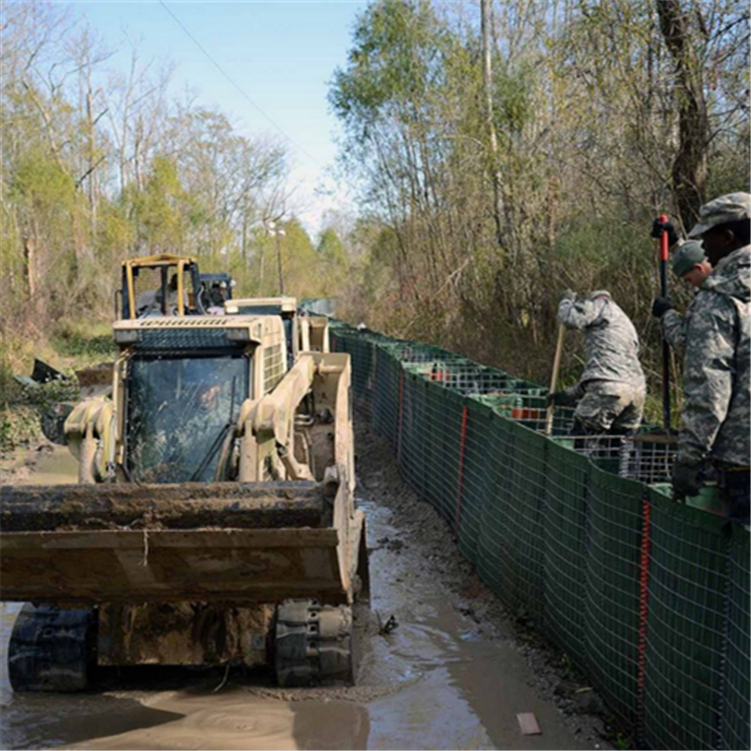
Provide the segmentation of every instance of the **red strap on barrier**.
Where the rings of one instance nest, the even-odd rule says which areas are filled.
[[[397,463],[399,464],[401,460],[401,448],[402,426],[403,402],[404,380],[404,372],[403,369],[400,373],[399,388],[398,415],[397,453]]]
[[[642,501],[642,536],[640,560],[640,588],[638,658],[638,691],[637,720],[640,733],[643,728],[645,701],[645,685],[649,598],[649,571],[651,520],[651,507],[647,498]]]
[[[463,408],[460,441],[459,466],[455,518],[456,529],[458,533],[461,523],[461,503],[463,484],[463,474],[466,436],[468,417],[468,409],[466,405]]]

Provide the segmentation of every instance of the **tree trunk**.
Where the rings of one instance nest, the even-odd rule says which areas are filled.
[[[704,203],[707,174],[707,152],[709,140],[709,126],[703,88],[702,66],[697,53],[698,39],[691,29],[688,16],[680,6],[680,0],[656,0],[662,35],[676,68],[675,98],[678,102],[679,116],[679,141],[678,150],[672,168],[672,187],[683,225],[688,228],[694,224],[698,216],[700,206]]]
[[[504,253],[506,249],[504,219],[504,211],[502,191],[502,182],[499,164],[499,151],[494,119],[492,84],[491,49],[490,0],[481,0],[481,21],[483,56],[483,80],[486,103],[486,118],[490,148],[490,152],[488,161],[492,180],[494,201],[493,208],[497,243],[500,250]]]
[[[25,266],[27,285],[27,291],[29,299],[33,301],[37,291],[36,276],[36,243],[34,237],[24,237],[23,240]]]
[[[97,208],[96,202],[97,198],[97,181],[95,173],[95,124],[93,112],[93,97],[91,88],[89,88],[86,96],[87,146],[87,193],[89,205],[90,217],[90,230],[91,238],[95,237]]]

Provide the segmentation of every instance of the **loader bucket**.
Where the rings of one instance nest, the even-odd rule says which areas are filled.
[[[125,484],[7,487],[0,490],[0,600],[71,605],[189,601],[251,603],[308,597],[333,605],[348,602],[348,573],[342,569],[348,557],[341,552],[343,534],[334,525],[332,489],[312,482],[245,484],[238,483],[133,485]]]

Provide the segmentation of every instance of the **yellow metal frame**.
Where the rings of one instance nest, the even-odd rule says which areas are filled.
[[[184,292],[183,275],[185,268],[197,264],[197,259],[190,257],[186,257],[167,254],[159,254],[155,255],[128,259],[123,262],[126,274],[129,298],[131,302],[130,307],[130,319],[136,320],[135,301],[135,287],[133,269],[140,268],[176,267],[178,284],[177,297],[178,315],[182,317],[185,313],[184,306]]]

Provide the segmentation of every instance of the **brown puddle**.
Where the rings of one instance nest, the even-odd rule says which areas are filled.
[[[529,684],[530,671],[513,640],[491,636],[481,623],[463,615],[432,569],[429,550],[408,544],[396,551],[375,541],[399,538],[400,530],[391,525],[392,511],[360,498],[368,517],[373,611],[384,620],[393,614],[399,625],[391,634],[378,635],[374,616],[368,621],[357,687],[282,691],[271,687],[265,675],[232,673],[228,683],[216,692],[224,672],[177,671],[166,679],[152,671],[128,682],[126,687],[74,695],[14,694],[8,682],[6,663],[9,634],[20,604],[4,603],[0,609],[0,743],[4,749],[67,747],[98,749],[368,749],[593,748],[594,742],[579,736],[550,702],[543,701]],[[55,447],[54,451],[37,455],[28,477],[16,476],[15,484],[49,484],[75,481],[76,465],[65,448]],[[538,736],[522,736],[516,718],[517,712],[534,712],[544,732]]]
[[[4,485],[45,485],[68,484],[77,482],[78,463],[67,447],[50,444],[44,444],[37,448],[20,449],[0,459],[0,481]]]

